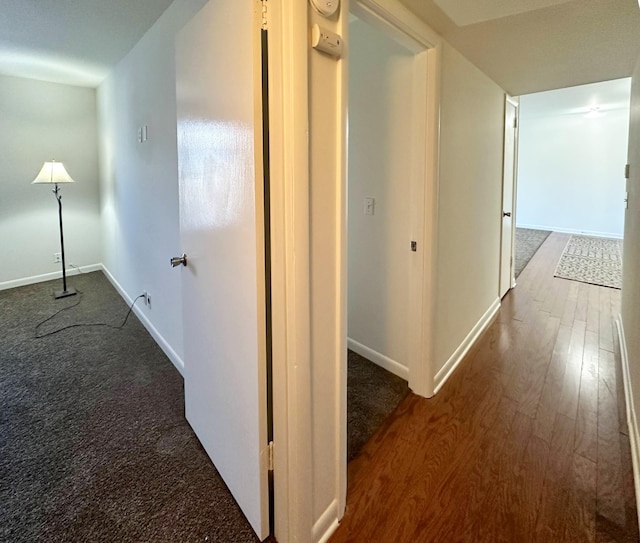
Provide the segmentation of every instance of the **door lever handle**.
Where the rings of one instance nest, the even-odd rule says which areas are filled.
[[[512,213],[510,212],[504,212],[503,210],[503,217],[511,217],[512,215]]]
[[[187,266],[187,258],[186,254],[183,253],[180,257],[172,257],[170,261],[172,267],[176,267],[180,265]]]

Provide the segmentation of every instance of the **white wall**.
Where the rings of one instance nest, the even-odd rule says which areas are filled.
[[[521,96],[520,105],[517,222],[518,226],[530,227],[565,232],[622,237],[624,221],[624,196],[625,190],[623,167],[626,162],[629,118],[628,100],[630,80],[623,80]],[[603,115],[591,118],[584,117],[591,100],[585,98],[586,88],[599,95],[597,103],[603,105]],[[615,92],[621,86],[626,92],[626,100],[615,109],[605,110],[611,86]],[[571,109],[563,105],[574,101]]]
[[[444,42],[442,66],[440,165],[438,219],[438,235],[435,368],[436,372],[457,362],[461,351],[465,348],[465,340],[477,330],[488,311],[497,308],[500,258],[504,99],[504,91],[483,73],[448,44]]]
[[[100,125],[100,152],[101,204],[103,227],[103,262],[108,272],[128,297],[133,298],[146,289],[152,298],[151,308],[143,306],[147,323],[154,329],[156,338],[175,364],[180,365],[183,350],[180,273],[169,266],[169,258],[180,253],[179,206],[178,195],[174,45],[175,34],[206,2],[202,0],[176,0],[125,58],[116,67],[98,89],[98,101]],[[137,143],[137,130],[142,125],[148,125],[148,142]]]
[[[66,263],[81,266],[93,265],[100,262],[100,236],[96,96],[94,89],[45,82],[22,78],[0,75],[0,176],[2,193],[0,197],[0,237],[3,249],[0,271],[0,289],[61,276],[61,264],[53,262],[53,253],[60,252],[57,203],[49,186],[30,185],[45,161],[53,159],[64,163],[67,170],[76,183],[62,186]]]
[[[640,403],[640,284],[638,277],[640,270],[640,57],[634,70],[631,97],[631,107],[628,155],[628,162],[630,166],[630,177],[627,183],[629,194],[629,206],[625,215],[623,275],[621,320],[626,341],[623,350],[623,364],[625,364],[625,374],[627,401],[631,409],[629,420],[631,428],[630,436],[632,451],[634,458],[634,472],[636,483],[636,498],[640,501],[640,437],[638,430],[636,410]]]
[[[413,54],[378,30],[360,20],[350,23],[348,219],[348,333],[351,348],[375,362],[384,364],[386,358],[397,366],[390,369],[396,373],[408,370],[408,336],[410,236],[411,114],[413,79]],[[375,198],[375,215],[364,214],[365,197]],[[360,350],[361,345],[372,351]]]

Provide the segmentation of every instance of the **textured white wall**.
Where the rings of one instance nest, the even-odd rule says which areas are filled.
[[[408,369],[408,325],[410,210],[409,182],[411,159],[410,153],[413,55],[382,32],[357,19],[350,24],[348,221],[349,234],[348,243],[349,266],[348,277],[348,337]],[[375,215],[364,215],[364,197],[375,197]]]
[[[443,366],[495,301],[498,293],[500,254],[503,145],[504,91],[477,68],[445,42],[443,50],[442,71],[440,165],[438,224],[438,241],[435,372]]]
[[[566,232],[622,237],[624,222],[624,186],[623,167],[626,162],[629,118],[628,107],[608,111],[602,117],[586,118],[582,112],[569,112],[549,110],[549,106],[560,96],[565,100],[572,95],[576,94],[576,106],[580,106],[581,89],[575,88],[521,96],[519,141],[517,225]],[[606,93],[601,99],[606,100]]]
[[[53,262],[53,253],[60,252],[57,203],[48,186],[30,184],[46,160],[54,159],[64,163],[67,170],[76,183],[62,186],[66,262],[79,266],[93,265],[100,262],[100,235],[96,95],[93,89],[0,75],[0,181],[2,193],[0,197],[0,235],[3,261],[0,270],[0,289],[49,278],[48,274],[61,274],[61,264]]]
[[[151,294],[152,308],[144,307],[145,316],[171,349],[182,359],[182,303],[180,274],[169,266],[169,258],[180,253],[179,208],[178,194],[174,40],[176,32],[205,4],[205,0],[176,0],[133,49],[116,67],[98,89],[100,128],[100,165],[103,238],[103,264],[129,297],[133,298],[146,289]],[[137,143],[137,129],[143,125],[148,125],[148,142]]]

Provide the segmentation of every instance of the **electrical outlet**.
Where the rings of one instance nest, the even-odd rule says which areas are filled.
[[[151,297],[147,290],[143,291],[143,297],[145,305],[151,308]]]
[[[60,263],[61,261],[61,253],[54,253],[53,256],[53,262],[56,263]]]

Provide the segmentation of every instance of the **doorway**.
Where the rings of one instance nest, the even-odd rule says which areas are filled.
[[[623,166],[626,162],[629,115],[630,79],[621,79],[525,95],[519,98],[519,118],[518,183],[516,228],[516,260],[521,260],[518,271],[523,270],[541,243],[553,232],[563,234],[575,246],[566,250],[573,255],[577,245],[590,245],[589,254],[598,246],[617,247],[623,235],[625,200],[626,196]],[[570,261],[572,274],[568,276],[557,268],[558,276],[568,278],[573,276],[587,278],[593,272],[602,275],[609,264],[597,263],[601,259],[575,260],[572,255]],[[622,277],[619,264],[614,275]],[[530,250],[535,236],[540,240]],[[602,249],[597,249],[593,254],[600,254]]]
[[[422,297],[423,277],[421,267],[424,242],[420,234],[424,224],[425,160],[426,146],[416,145],[416,134],[424,124],[417,120],[416,108],[423,111],[426,100],[426,87],[419,84],[422,64],[419,57],[426,49],[416,44],[411,47],[399,42],[385,25],[360,19],[357,3],[352,9],[349,27],[349,85],[347,202],[348,258],[347,295],[348,345],[348,460],[352,459],[410,390],[412,360],[423,356],[416,347],[416,329],[412,325],[416,308],[411,301]]]

